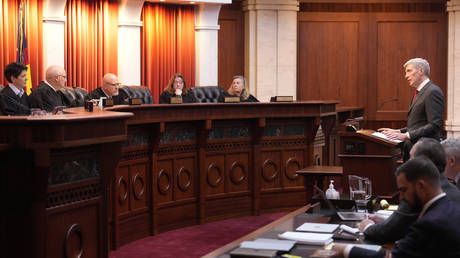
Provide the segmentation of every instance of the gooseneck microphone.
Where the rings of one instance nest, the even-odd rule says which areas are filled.
[[[395,101],[397,101],[400,99],[398,98],[390,98],[392,99],[388,99],[384,101],[380,104],[376,110],[378,111],[379,110],[387,103]]]

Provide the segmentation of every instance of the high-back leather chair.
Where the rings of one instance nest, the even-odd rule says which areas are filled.
[[[216,86],[204,86],[202,87],[196,87],[192,89],[192,91],[198,103],[216,103],[223,92],[225,90],[221,88]]]
[[[86,98],[88,94],[88,92],[86,89],[77,87],[66,87],[60,89],[61,94],[63,94],[66,101],[69,106],[73,107],[77,107],[84,106]]]
[[[142,104],[154,104],[154,100],[150,91],[147,87],[143,86],[120,86],[119,91],[122,98],[141,98],[142,100]]]

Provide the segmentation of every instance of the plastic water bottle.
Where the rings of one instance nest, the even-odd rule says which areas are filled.
[[[338,191],[336,191],[333,184],[334,180],[330,180],[330,184],[328,189],[325,194],[326,194],[326,198],[329,199],[340,199],[340,195]]]

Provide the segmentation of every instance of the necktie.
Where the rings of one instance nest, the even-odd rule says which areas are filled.
[[[414,101],[418,93],[418,91],[417,89],[414,93],[412,100],[412,103]]]

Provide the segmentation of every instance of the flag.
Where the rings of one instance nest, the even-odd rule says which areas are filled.
[[[26,35],[25,16],[25,7],[24,2],[21,2],[19,9],[18,21],[17,42],[17,58],[16,62],[24,65],[27,66],[27,79],[28,77],[26,91],[26,92],[28,96],[31,92],[32,84],[31,78],[30,65],[29,61],[28,48]]]

